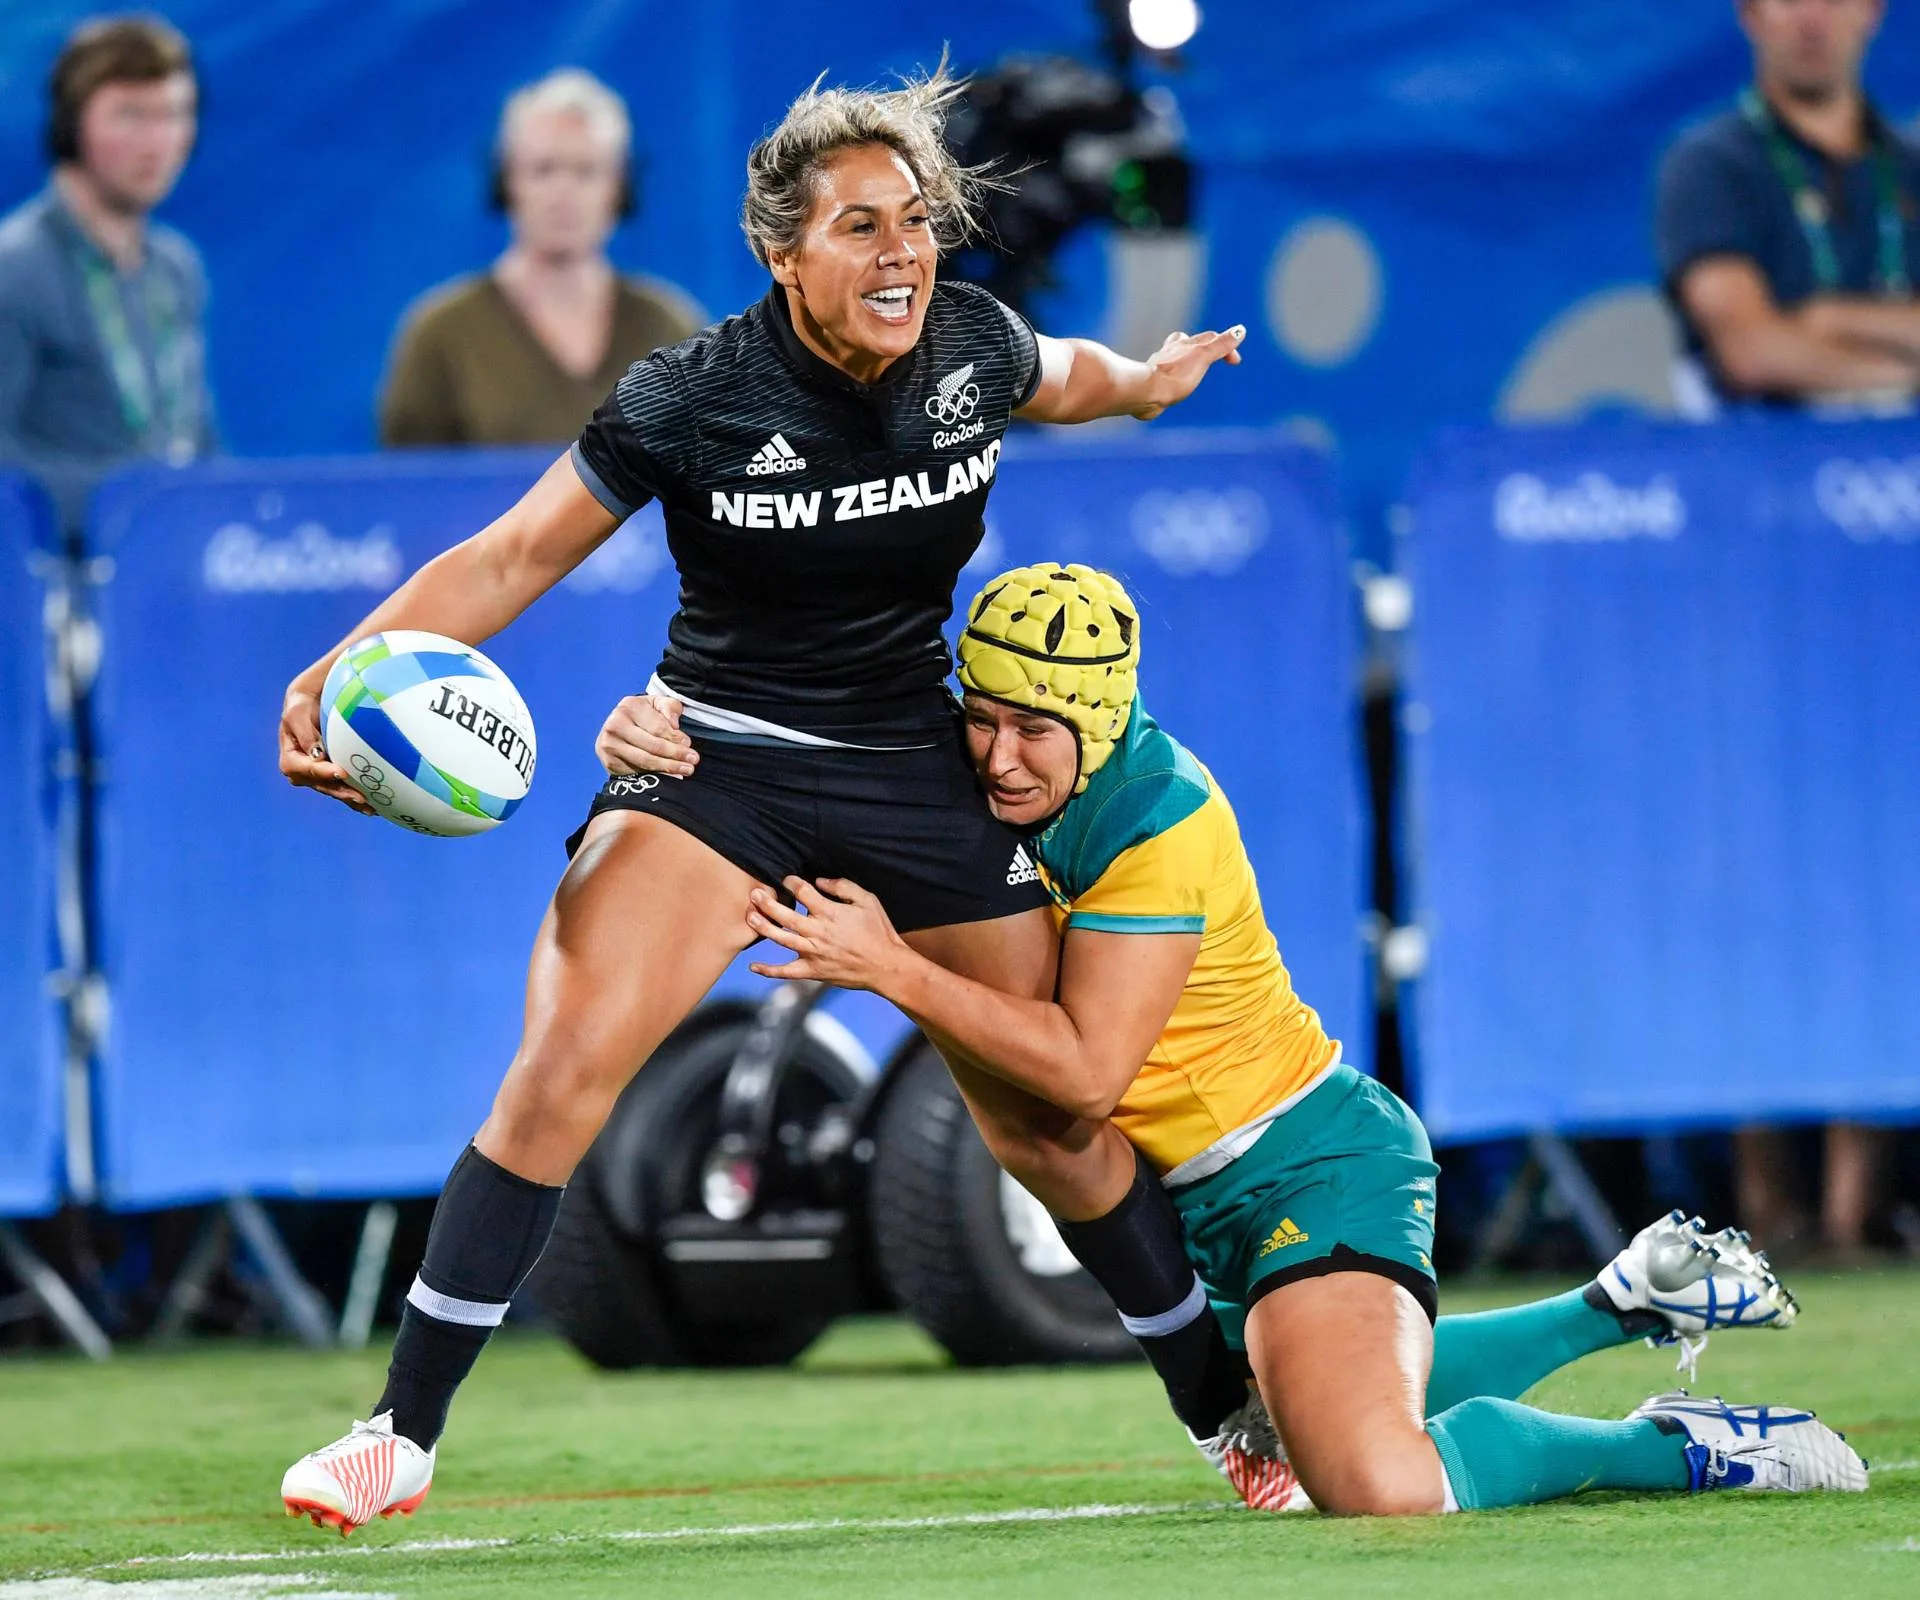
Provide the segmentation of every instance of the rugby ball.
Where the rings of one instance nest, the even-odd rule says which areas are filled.
[[[384,818],[412,831],[444,838],[487,832],[511,815],[528,794],[536,761],[535,733],[529,710],[507,675],[481,651],[449,638],[425,631],[391,630],[352,643],[340,654],[329,673],[320,699],[324,751]]]

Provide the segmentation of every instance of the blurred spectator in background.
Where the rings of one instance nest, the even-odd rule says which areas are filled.
[[[1659,182],[1655,240],[1667,292],[1684,325],[1690,361],[1676,386],[1683,412],[1710,417],[1722,401],[1746,398],[1840,409],[1906,409],[1920,385],[1920,215],[1920,147],[1891,127],[1863,94],[1861,64],[1883,16],[1883,0],[1736,0],[1740,19],[1754,49],[1755,77],[1735,108],[1685,133],[1665,156]],[[1887,1161],[1888,1130],[1837,1122],[1827,1127],[1818,1231],[1827,1251],[1843,1257],[1862,1252]],[[1782,1128],[1747,1128],[1734,1136],[1738,1214],[1761,1237],[1804,1249],[1814,1231],[1798,1189],[1795,1139]]]
[[[1666,154],[1658,185],[1656,247],[1667,291],[1684,325],[1688,357],[1675,388],[1683,413],[1710,416],[1722,401],[1749,397],[1782,404],[1836,402],[1862,409],[1905,409],[1920,384],[1920,227],[1916,227],[1916,198],[1920,196],[1920,147],[1887,124],[1862,91],[1861,64],[1883,16],[1883,0],[1736,0],[1740,19],[1754,49],[1755,77],[1736,107],[1685,133]]]
[[[203,323],[207,287],[198,254],[184,236],[150,220],[150,213],[171,191],[192,149],[196,133],[197,85],[189,46],[180,33],[158,16],[132,15],[89,20],[69,38],[52,71],[47,143],[54,170],[43,192],[0,222],[0,460],[36,474],[53,494],[71,538],[81,524],[87,494],[109,468],[142,455],[182,463],[215,448],[213,411],[206,379]]]
[[[704,320],[698,306],[674,286],[617,274],[606,254],[607,239],[635,205],[628,113],[620,97],[586,71],[565,68],[516,93],[506,103],[496,145],[493,199],[511,222],[512,241],[490,270],[436,289],[408,310],[398,335],[381,403],[380,436],[386,445],[557,443],[572,439],[628,366],[655,350],[691,335]]]

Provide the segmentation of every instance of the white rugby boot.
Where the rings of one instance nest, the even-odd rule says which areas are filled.
[[[1205,1440],[1189,1432],[1189,1437],[1210,1465],[1224,1477],[1249,1508],[1271,1512],[1307,1511],[1314,1508],[1290,1463],[1259,1394],[1251,1393],[1246,1403],[1225,1420],[1218,1435]]]
[[[1753,1248],[1750,1235],[1730,1227],[1707,1235],[1703,1221],[1676,1210],[1640,1231],[1594,1281],[1617,1313],[1642,1312],[1664,1324],[1648,1333],[1650,1346],[1680,1345],[1679,1369],[1693,1377],[1710,1330],[1741,1328],[1789,1328],[1798,1317],[1798,1303],[1775,1275],[1765,1254]]]
[[[1692,1397],[1683,1389],[1650,1398],[1630,1414],[1630,1419],[1668,1420],[1690,1439],[1686,1451],[1692,1492],[1729,1489],[1798,1493],[1816,1490],[1863,1492],[1869,1487],[1868,1466],[1837,1431],[1820,1422],[1812,1412],[1787,1407],[1732,1405],[1717,1397]]]
[[[436,1454],[393,1432],[391,1413],[384,1412],[365,1422],[356,1421],[348,1435],[300,1459],[284,1473],[281,1494],[288,1516],[309,1516],[315,1525],[335,1528],[345,1537],[377,1516],[410,1515],[428,1496]]]

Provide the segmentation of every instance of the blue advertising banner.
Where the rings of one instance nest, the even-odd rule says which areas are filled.
[[[1755,424],[1704,430],[1628,427],[1453,435],[1431,453],[1412,490],[1416,650],[1411,682],[1414,829],[1409,845],[1432,962],[1417,987],[1418,1103],[1436,1138],[1464,1139],[1532,1128],[1578,1129],[1912,1113],[1920,1108],[1920,727],[1920,425]]]
[[[519,685],[536,719],[540,759],[531,795],[507,825],[474,840],[427,840],[291,790],[276,771],[272,743],[283,685],[419,565],[505,508],[546,464],[541,453],[144,469],[109,484],[97,504],[92,537],[115,561],[99,603],[105,646],[99,686],[102,946],[114,1017],[100,1063],[102,1185],[111,1204],[131,1209],[231,1192],[340,1196],[433,1191],[481,1118],[517,1041],[526,953],[564,861],[561,847],[599,783],[591,740],[615,699],[645,686],[677,593],[655,510],[649,508],[486,648]],[[1282,941],[1304,992],[1361,1052],[1360,841],[1351,703],[1353,650],[1342,530],[1326,465],[1306,452],[1160,437],[1153,448],[1029,449],[1009,457],[973,580],[1014,561],[1057,556],[1117,567],[1136,585],[1143,610],[1148,703],[1209,764],[1236,801]],[[861,995],[830,1002],[876,1057],[905,1031],[898,1013]],[[723,990],[759,987],[736,970]]]
[[[1196,173],[1192,231],[1129,238],[1092,226],[1071,237],[1056,263],[1060,286],[1030,308],[1044,333],[1101,335],[1141,355],[1173,328],[1248,326],[1245,365],[1213,376],[1180,412],[1182,424],[1294,425],[1339,445],[1357,505],[1375,509],[1400,490],[1416,446],[1445,422],[1576,415],[1597,406],[1665,406],[1672,344],[1652,247],[1653,176],[1663,148],[1688,122],[1729,109],[1752,68],[1733,0],[1678,6],[1667,0],[1540,0],[1505,8],[1474,0],[1379,0],[1278,10],[1272,0],[1208,0],[1176,63],[1142,61],[1139,81],[1174,104]],[[506,244],[506,223],[487,202],[490,155],[503,101],[513,90],[562,65],[590,68],[629,101],[641,205],[610,246],[619,266],[674,281],[716,317],[743,308],[768,286],[737,227],[747,148],[821,72],[833,83],[874,84],[951,54],[961,71],[986,71],[1016,52],[1102,63],[1100,8],[1086,0],[986,0],[936,7],[849,8],[844,0],[621,1],[385,0],[376,25],[347,26],[333,0],[237,7],[228,0],[171,0],[165,12],[191,38],[207,93],[196,154],[161,215],[197,243],[209,269],[212,374],[229,447],[247,454],[339,453],[371,444],[383,368],[406,306],[457,275],[483,271]],[[63,39],[99,0],[33,0],[9,7],[0,42],[0,212],[45,184],[43,85]],[[1893,123],[1920,116],[1920,7],[1892,4],[1866,63],[1866,82]]]
[[[43,587],[30,558],[49,544],[52,516],[40,491],[21,477],[0,472],[0,709],[0,838],[7,842],[0,854],[0,1216],[42,1214],[59,1204],[62,1084],[54,1005],[47,982],[51,970],[53,857],[42,626]]]

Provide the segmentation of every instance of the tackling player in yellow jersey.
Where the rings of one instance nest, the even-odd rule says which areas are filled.
[[[1644,1231],[1587,1289],[1508,1311],[1440,1321],[1431,1260],[1435,1166],[1419,1119],[1393,1094],[1353,1070],[1293,988],[1267,923],[1230,804],[1201,764],[1150,718],[1135,692],[1138,614],[1117,580],[1083,567],[1040,566],[1003,573],[974,599],[958,649],[969,749],[995,815],[1027,832],[1062,933],[1058,989],[1051,1003],[1007,995],[939,968],[907,947],[872,894],[845,880],[784,882],[798,909],[756,890],[749,925],[794,954],[762,974],[872,989],[986,1070],[1082,1118],[1110,1118],[1156,1168],[1179,1210],[1193,1264],[1228,1325],[1241,1324],[1258,1386],[1305,1493],[1322,1509],[1344,1514],[1401,1514],[1531,1503],[1582,1489],[1865,1488],[1865,1467],[1840,1438],[1806,1412],[1658,1395],[1622,1422],[1558,1416],[1516,1404],[1514,1396],[1569,1359],[1646,1334],[1668,1338],[1725,1326],[1786,1325],[1794,1304],[1739,1234],[1705,1237],[1677,1217]]]

